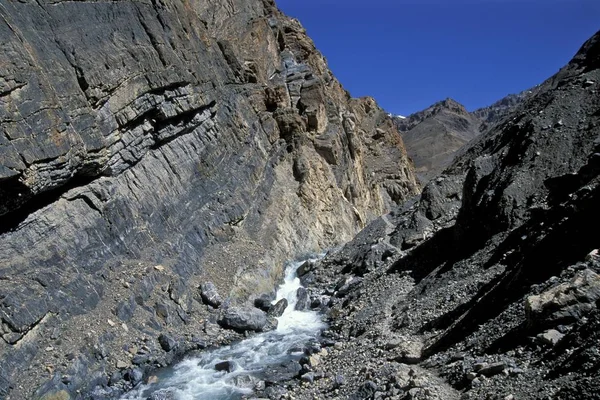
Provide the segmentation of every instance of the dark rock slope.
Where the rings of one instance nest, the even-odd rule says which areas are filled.
[[[321,354],[320,364],[314,367],[315,376],[323,377],[311,385],[295,388],[294,398],[495,399],[599,399],[600,354],[597,347],[600,339],[600,260],[597,230],[600,220],[600,31],[582,47],[573,60],[556,75],[548,80],[505,121],[477,139],[443,173],[428,184],[418,199],[373,222],[345,247],[329,256],[303,279],[314,282],[313,296],[328,304],[330,327],[323,345],[334,345]]]
[[[225,298],[243,301],[249,294],[269,292],[280,273],[282,261],[301,252],[315,251],[349,239],[366,223],[419,190],[403,146],[388,116],[369,98],[351,99],[334,77],[299,23],[282,15],[270,0],[43,1],[7,1],[0,3],[0,299],[0,398],[15,399],[37,398],[66,399],[104,387],[95,398],[108,398],[113,383],[117,391],[142,379],[146,367],[167,363],[166,351],[209,344],[233,335],[218,329],[212,307],[203,305],[197,287],[210,279]],[[51,380],[37,393],[41,382]]]

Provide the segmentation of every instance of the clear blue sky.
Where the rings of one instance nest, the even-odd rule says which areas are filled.
[[[424,108],[449,96],[464,104],[469,110],[488,105],[510,93],[516,93],[540,83],[555,73],[570,60],[584,42],[600,29],[600,0],[284,0],[276,0],[279,7],[287,14],[299,19],[328,61],[331,69],[344,86],[355,97],[369,95],[374,97],[382,107],[392,113],[406,115]]]

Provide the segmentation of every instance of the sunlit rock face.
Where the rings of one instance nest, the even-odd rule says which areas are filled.
[[[271,291],[281,274],[282,261],[301,253],[327,248],[351,238],[366,223],[419,191],[412,168],[393,123],[371,98],[352,99],[335,78],[298,21],[283,16],[271,1],[49,1],[5,2],[0,9],[0,238],[0,393],[8,398],[30,398],[43,381],[54,379],[42,392],[62,397],[92,390],[94,385],[104,384],[118,368],[126,377],[137,377],[129,358],[143,344],[151,350],[160,332],[176,332],[186,344],[194,331],[215,333],[204,325],[210,310],[200,302],[197,286],[210,278],[222,294],[239,302],[253,294]],[[60,381],[63,375],[75,377],[67,382]]]

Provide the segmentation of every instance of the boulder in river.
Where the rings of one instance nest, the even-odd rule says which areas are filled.
[[[240,331],[262,331],[267,323],[267,314],[259,309],[253,308],[243,308],[232,306],[222,311],[222,312],[217,322],[223,327],[228,329],[232,329]]]
[[[215,370],[218,371],[225,371],[228,373],[232,372],[233,371],[235,366],[233,362],[229,361],[223,361],[215,364]]]
[[[262,328],[262,331],[265,332],[269,331],[276,330],[278,326],[278,319],[272,316],[267,316],[267,321],[266,325]]]
[[[161,389],[151,394],[148,398],[148,400],[174,400],[175,396],[174,392],[170,389]]]
[[[303,311],[309,309],[311,304],[311,301],[306,288],[302,287],[300,287],[297,291],[297,301],[295,306],[295,310],[299,311]]]
[[[298,268],[297,272],[296,272],[298,277],[301,277],[307,274],[312,271],[316,268],[316,264],[315,262],[311,260],[307,260]]]
[[[287,299],[283,298],[284,299],[279,300],[276,304],[272,305],[267,314],[272,317],[281,317],[288,306],[288,302]]]

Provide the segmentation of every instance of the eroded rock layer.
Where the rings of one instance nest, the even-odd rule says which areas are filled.
[[[299,23],[280,14],[272,1],[49,1],[3,2],[0,6],[0,302],[0,394],[9,399],[31,398],[42,381],[53,379],[37,396],[73,396],[108,384],[116,371],[134,384],[140,371],[132,368],[133,359],[163,345],[157,342],[158,332],[176,332],[183,343],[191,342],[191,332],[203,331],[210,341],[214,319],[195,288],[212,279],[222,295],[242,300],[252,293],[270,292],[282,262],[300,252],[316,251],[348,239],[369,221],[418,191],[411,165],[391,120],[371,98],[351,99],[334,77]]]

